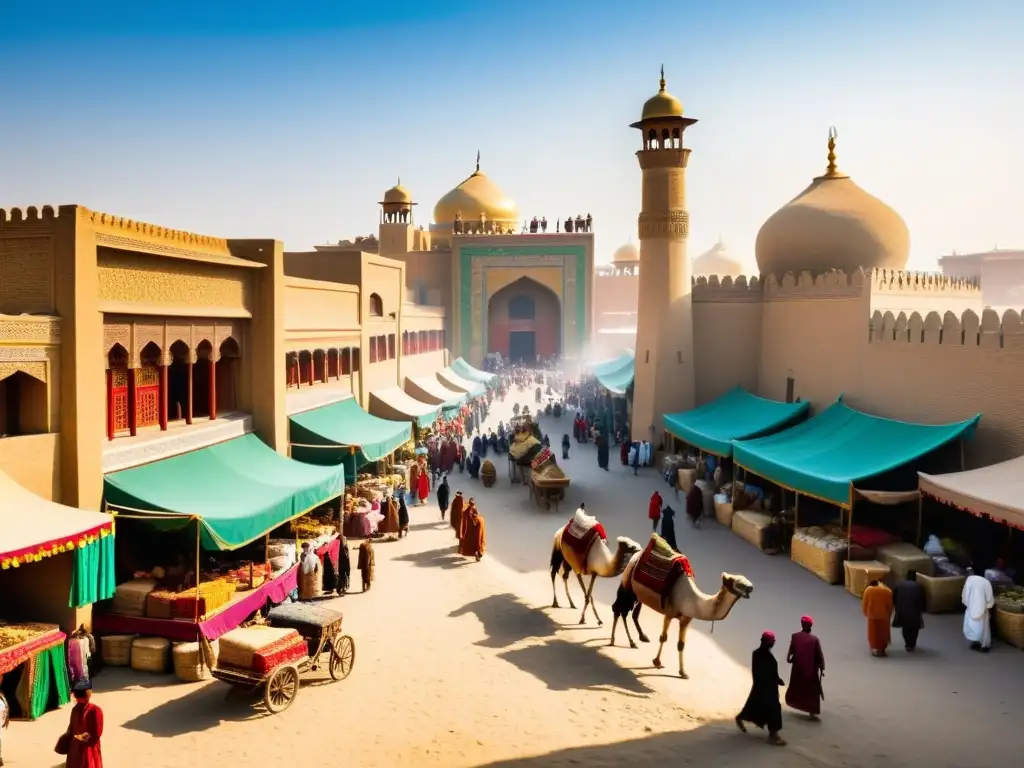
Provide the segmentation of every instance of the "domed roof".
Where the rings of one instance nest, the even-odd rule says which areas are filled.
[[[841,270],[851,274],[859,268],[904,269],[909,258],[909,231],[904,221],[895,210],[862,189],[837,169],[835,162],[835,134],[833,129],[829,139],[829,164],[825,174],[817,178],[795,198],[766,220],[758,233],[755,246],[757,266],[761,273],[781,275],[787,272]]]
[[[707,251],[693,260],[693,275],[708,277],[714,275],[721,277],[737,277],[744,273],[742,264],[731,256],[725,244],[720,237],[718,242]]]
[[[434,207],[434,223],[439,224],[452,224],[460,213],[463,221],[477,221],[483,216],[489,221],[515,224],[519,223],[519,213],[515,203],[486,175],[480,170],[478,153],[476,172],[442,197]]]
[[[384,194],[382,204],[400,204],[409,205],[413,204],[412,196],[408,189],[401,185],[400,178],[397,184],[387,190]]]
[[[661,68],[660,91],[644,103],[641,120],[655,119],[669,117],[682,117],[684,113],[682,104],[678,99],[666,91],[666,82],[664,76],[664,67]]]
[[[640,256],[637,246],[631,242],[621,246],[613,253],[612,264],[632,263],[639,262]]]

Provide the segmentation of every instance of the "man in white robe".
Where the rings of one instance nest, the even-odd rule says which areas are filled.
[[[969,569],[967,578],[962,593],[962,602],[966,609],[964,619],[963,632],[972,650],[979,650],[983,652],[989,652],[991,648],[991,633],[990,612],[994,606],[994,596],[991,583],[983,577],[975,574],[973,569]]]
[[[298,583],[300,601],[306,601],[311,600],[320,595],[322,591],[322,587],[319,558],[308,542],[303,542]]]

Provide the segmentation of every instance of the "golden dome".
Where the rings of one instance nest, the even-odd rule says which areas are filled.
[[[719,277],[737,277],[743,274],[743,268],[741,263],[730,255],[727,247],[721,239],[710,249],[696,258],[693,263],[693,275],[707,277],[715,275]]]
[[[384,193],[382,204],[400,204],[409,205],[413,204],[412,196],[408,189],[401,185],[400,178],[397,184]]]
[[[460,214],[463,221],[479,221],[482,215],[488,221],[511,224],[519,224],[519,213],[515,203],[486,175],[480,170],[478,153],[476,172],[442,197],[434,207],[434,224],[446,225],[451,224],[456,220],[456,215]]]
[[[637,246],[630,242],[619,247],[613,254],[612,263],[616,264],[635,263],[639,261],[640,255]]]
[[[683,106],[679,100],[666,91],[666,82],[664,76],[664,68],[662,66],[659,92],[645,102],[642,113],[641,121],[652,119],[671,117],[680,117],[684,115]]]
[[[842,270],[850,274],[860,268],[905,269],[909,255],[909,232],[905,223],[896,211],[855,184],[847,175],[840,172],[835,163],[835,133],[832,129],[829,139],[829,164],[825,174],[814,179],[810,185],[763,224],[757,236],[755,247],[757,265],[761,274],[781,275],[787,272]]]

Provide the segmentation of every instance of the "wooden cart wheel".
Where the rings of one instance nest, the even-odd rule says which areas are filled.
[[[342,680],[348,677],[354,665],[355,657],[355,648],[354,641],[348,634],[336,639],[332,646],[329,667],[331,677],[336,681]]]
[[[299,673],[296,667],[288,665],[280,667],[274,671],[265,686],[264,702],[268,710],[273,714],[282,712],[289,707],[297,695],[299,688]]]

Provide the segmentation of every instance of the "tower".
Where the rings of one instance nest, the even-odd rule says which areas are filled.
[[[632,439],[659,440],[663,415],[694,408],[695,392],[691,270],[687,252],[689,222],[686,207],[686,171],[690,150],[683,146],[684,130],[698,121],[684,115],[682,103],[666,91],[663,66],[659,92],[645,103],[640,120],[630,126],[640,130],[643,148],[636,153],[642,173],[642,205],[638,220],[640,246],[637,331],[632,419]]]
[[[399,177],[397,184],[385,192],[383,199],[379,204],[381,208],[381,215],[379,227],[379,254],[386,257],[403,256],[414,248],[414,230],[412,209],[415,204],[410,193],[402,184]]]

